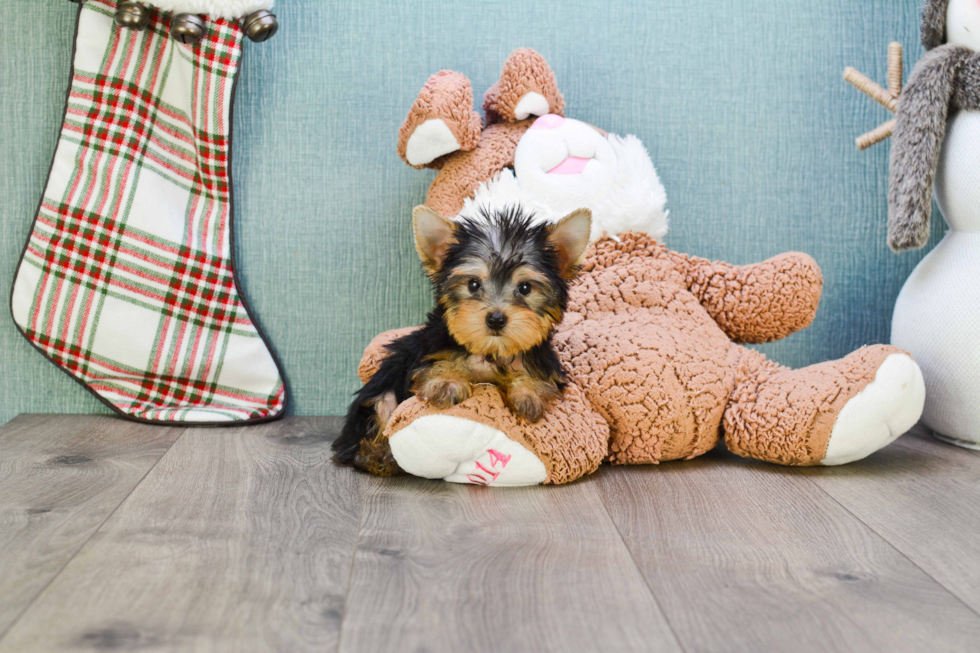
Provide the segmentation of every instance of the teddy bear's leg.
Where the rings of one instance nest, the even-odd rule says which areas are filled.
[[[907,353],[893,347],[877,345],[860,349],[841,359],[795,370],[776,365],[754,350],[743,349],[736,373],[736,386],[724,415],[724,433],[727,446],[736,454],[780,464],[801,466],[838,465],[860,460],[895,440],[917,422],[923,409],[925,389],[920,368]]]
[[[544,58],[534,50],[526,48],[520,48],[511,53],[505,62],[500,79],[485,93],[483,107],[489,124],[500,122],[515,122],[524,120],[532,116],[541,116],[549,114],[563,115],[565,103],[562,95],[559,91],[554,73]]]
[[[438,410],[414,397],[399,406],[385,431],[395,460],[404,471],[425,478],[501,487],[567,483],[593,472],[607,455],[609,432],[605,421],[588,406],[583,392],[575,386],[569,386],[562,398],[541,421],[531,424],[514,416],[506,407],[497,388],[477,385],[473,397],[448,410]]]
[[[473,108],[473,96],[470,80],[461,74],[451,71],[441,71],[431,76],[419,94],[400,130],[397,150],[400,157],[413,167],[441,169],[444,155],[455,152],[472,150],[479,143],[483,125],[481,116]]]
[[[389,441],[393,455],[404,471],[423,478],[445,480],[449,482],[505,487],[525,486],[542,484],[547,478],[548,474],[543,462],[533,453],[522,445],[507,437],[502,431],[486,424],[455,416],[434,414],[418,418],[394,435]]]

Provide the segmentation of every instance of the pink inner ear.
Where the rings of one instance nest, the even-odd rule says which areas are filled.
[[[564,161],[554,168],[547,172],[548,174],[565,175],[574,175],[582,173],[591,159],[578,157],[567,157]]]

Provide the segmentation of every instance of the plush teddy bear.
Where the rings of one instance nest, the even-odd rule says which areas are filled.
[[[447,410],[438,410],[414,397],[398,406],[385,429],[395,459],[404,471],[421,477],[496,486],[567,483],[594,471],[600,463],[645,464],[697,457],[715,447],[721,438],[738,455],[785,465],[836,465],[858,460],[887,445],[918,421],[926,394],[919,368],[907,353],[890,346],[865,347],[839,360],[795,370],[777,365],[758,352],[737,344],[775,341],[811,324],[823,285],[819,268],[808,255],[788,252],[756,265],[736,266],[675,253],[660,243],[667,230],[666,195],[647,153],[636,137],[622,138],[563,116],[565,105],[550,67],[538,53],[522,48],[508,58],[499,81],[485,94],[486,127],[473,109],[470,82],[458,73],[443,71],[428,79],[401,130],[397,151],[410,165],[437,169],[426,204],[448,218],[475,217],[481,208],[496,208],[519,202],[535,210],[540,220],[552,220],[580,206],[593,210],[593,244],[586,256],[565,317],[553,339],[570,381],[563,397],[540,422],[527,423],[508,411],[495,387],[478,387],[471,398]],[[384,345],[406,330],[382,333],[368,347],[359,369],[361,380],[368,380],[385,354]]]

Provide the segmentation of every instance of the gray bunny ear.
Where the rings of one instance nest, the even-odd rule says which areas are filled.
[[[921,35],[922,44],[928,51],[946,43],[946,19],[949,0],[927,0],[922,14]]]

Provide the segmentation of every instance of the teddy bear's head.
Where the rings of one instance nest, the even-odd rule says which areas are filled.
[[[592,240],[628,231],[644,232],[660,240],[667,232],[666,194],[644,145],[634,136],[621,137],[563,115],[565,104],[551,68],[536,51],[521,48],[509,56],[498,82],[485,94],[484,107],[488,125],[484,130],[482,118],[474,111],[470,81],[458,73],[443,71],[431,77],[421,92],[401,130],[398,153],[413,167],[431,167],[440,171],[429,192],[427,205],[449,218],[478,218],[483,209],[496,210],[519,204],[533,211],[540,221],[554,222],[579,207],[593,210]]]

